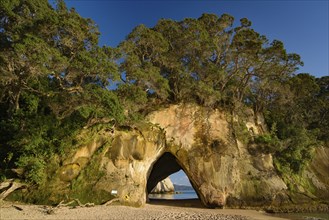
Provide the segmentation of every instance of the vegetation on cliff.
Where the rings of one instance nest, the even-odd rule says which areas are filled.
[[[99,32],[96,25],[92,20],[83,18],[73,9],[68,9],[62,0],[58,0],[55,9],[45,0],[3,0],[0,5],[0,174],[2,179],[17,175],[24,180],[42,185],[47,180],[47,165],[56,157],[63,158],[77,144],[76,135],[84,128],[100,122],[108,122],[114,125],[131,123],[142,118],[146,113],[161,106],[174,103],[191,102],[211,108],[221,108],[236,114],[245,107],[252,108],[256,114],[264,114],[270,133],[254,138],[253,142],[266,146],[275,157],[276,167],[280,173],[300,173],[312,157],[312,148],[322,142],[328,147],[329,107],[329,77],[316,78],[306,73],[297,74],[298,67],[303,64],[298,54],[287,53],[282,42],[275,40],[271,42],[265,36],[255,31],[247,18],[240,19],[240,25],[234,26],[234,18],[226,13],[220,17],[212,14],[204,14],[198,19],[187,18],[181,21],[162,19],[152,29],[142,25],[135,28],[117,48],[112,48],[98,45]]]

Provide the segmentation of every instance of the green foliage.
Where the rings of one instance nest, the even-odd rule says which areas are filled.
[[[121,43],[120,47],[125,58],[123,63],[122,63],[121,67],[125,72],[125,82],[136,86],[143,90],[146,95],[149,91],[156,94],[159,99],[166,100],[168,93],[169,88],[167,80],[161,76],[160,68],[153,63],[160,60],[161,53],[163,53],[168,50],[168,43],[161,34],[155,31],[149,29],[143,25],[140,25],[133,30],[129,35],[126,41]]]
[[[286,53],[282,42],[276,40],[269,44],[265,36],[261,35],[251,28],[251,23],[247,18],[241,19],[241,26],[232,29],[233,20],[232,16],[225,14],[220,17],[210,14],[203,14],[199,19],[188,18],[181,21],[176,21],[161,19],[154,28],[148,28],[143,25],[136,27],[119,47],[122,51],[124,60],[121,66],[122,72],[126,77],[124,83],[133,84],[143,91],[153,91],[159,100],[173,102],[196,102],[202,105],[216,107],[226,104],[233,106],[239,103],[251,103],[255,106],[255,110],[261,112],[267,103],[266,99],[274,92],[276,92],[279,84],[290,76],[302,63],[298,55]]]
[[[118,123],[122,123],[124,119],[123,113],[123,109],[120,104],[117,96],[111,91],[106,90],[94,84],[91,84],[86,87],[87,91],[82,98],[85,102],[82,106],[78,111],[83,118],[107,118],[114,119]]]
[[[102,121],[103,117],[118,124],[124,121],[123,109],[115,92],[106,89],[112,81],[119,79],[118,70],[115,60],[118,54],[117,50],[107,47],[98,47],[98,40],[99,33],[96,26],[92,20],[83,18],[73,9],[67,9],[64,2],[59,0],[55,9],[45,0],[17,1],[5,1],[0,2],[0,63],[0,130],[1,134],[0,139],[0,168],[2,175],[7,175],[10,168],[17,168],[23,170],[22,178],[29,182],[36,183],[42,185],[47,176],[45,171],[50,160],[58,155],[63,156],[75,146],[75,137],[83,127],[93,122]]]
[[[275,153],[281,150],[282,148],[282,144],[278,138],[273,134],[266,133],[266,134],[255,136],[257,137],[254,137],[253,143],[257,145],[260,152],[268,154],[269,153]]]
[[[310,135],[309,135],[305,129],[300,130],[298,129],[293,130],[295,131],[291,131],[291,135],[289,139],[283,142],[285,148],[277,152],[276,152],[275,156],[277,161],[281,167],[285,167],[293,173],[300,173],[304,168],[308,164],[312,158],[313,149],[317,144],[316,140]]]
[[[240,120],[237,122],[233,122],[232,127],[233,125],[234,133],[237,139],[241,141],[242,143],[247,144],[249,141],[251,137],[249,132],[244,122]]]
[[[312,120],[309,124],[309,129],[316,130],[317,139],[323,142],[325,146],[329,147],[329,129],[328,131],[329,123],[329,101],[328,103],[329,97],[329,76],[324,76],[324,77],[316,79],[315,79],[317,84],[319,87],[319,91],[317,92],[315,97],[313,97],[312,108],[313,109],[311,118]]]
[[[129,112],[126,113],[131,116],[135,114],[146,106],[148,101],[146,92],[144,91],[139,87],[133,84],[120,84],[116,92],[117,92],[118,97],[119,95],[122,105],[126,108],[124,109]]]
[[[281,146],[276,150],[274,155],[275,159],[275,163],[278,170],[283,173],[301,173],[312,158],[312,154],[314,147],[324,142],[324,138],[320,135],[321,126],[318,126],[319,116],[323,114],[324,108],[323,103],[319,97],[320,95],[319,86],[314,77],[307,74],[299,74],[289,79],[281,86],[281,90],[277,90],[277,94],[273,98],[267,105],[265,117],[268,124],[276,127],[273,133],[278,137]],[[323,121],[324,123],[326,120],[326,116],[324,116]],[[328,135],[328,131],[321,130]]]
[[[77,179],[72,180],[71,187],[71,191],[69,195],[69,199],[79,199],[80,202],[85,203],[90,202],[90,197],[95,198],[94,203],[97,204],[102,204],[115,197],[109,193],[111,192],[102,191],[102,192],[95,190],[95,184],[105,173],[98,169],[103,169],[100,165],[101,158],[102,148],[97,150],[99,151],[93,155],[93,157],[87,167],[83,169]],[[107,148],[105,147],[102,149],[104,150]]]
[[[16,165],[19,167],[24,167],[24,173],[23,178],[27,181],[31,183],[41,184],[45,182],[47,175],[45,171],[46,165],[44,160],[34,156],[21,156],[17,162]]]

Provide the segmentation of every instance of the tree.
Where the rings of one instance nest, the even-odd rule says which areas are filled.
[[[280,169],[286,169],[293,173],[300,173],[312,158],[312,153],[315,146],[319,145],[320,138],[319,131],[320,126],[314,126],[319,120],[319,113],[324,111],[324,109],[318,96],[320,90],[315,78],[315,77],[308,74],[298,74],[290,78],[281,84],[281,89],[277,91],[273,99],[268,104],[265,109],[266,111],[266,120],[269,126],[275,125],[276,129],[275,135],[278,137],[281,142],[281,148],[276,149],[275,158]]]
[[[164,39],[162,35],[154,31],[149,29],[143,25],[140,25],[133,30],[128,36],[126,41],[122,42],[119,47],[120,47],[124,56],[124,60],[122,64],[121,63],[121,68],[125,75],[125,79],[123,79],[124,83],[135,85],[139,88],[144,91],[145,94],[150,94],[155,93],[157,97],[161,100],[166,100],[168,95],[168,84],[167,80],[160,75],[160,71],[159,67],[154,64],[160,62],[162,54],[168,49],[168,43]]]
[[[17,0],[13,1],[5,0],[0,4],[1,28],[0,36],[1,44],[0,60],[2,64],[0,67],[1,75],[0,85],[1,89],[0,102],[6,102],[15,110],[20,109],[20,97],[23,92],[33,93],[46,97],[52,97],[55,95],[64,95],[68,100],[72,93],[76,95],[83,92],[85,84],[92,83],[96,83],[103,87],[108,86],[109,80],[117,77],[117,68],[113,61],[113,57],[114,53],[112,49],[106,47],[100,48],[97,44],[99,34],[96,26],[92,20],[83,18],[73,9],[68,10],[63,1],[57,1],[57,7],[55,10],[49,5],[48,1],[42,0],[23,1]],[[51,82],[51,87],[43,85],[45,81]]]
[[[132,83],[144,90],[152,90],[161,96],[161,86],[169,95],[169,102],[179,102],[194,101],[203,105],[214,106],[229,102],[232,107],[238,103],[252,102],[256,111],[262,111],[272,93],[277,90],[280,83],[290,77],[302,63],[298,54],[287,54],[282,42],[275,40],[270,44],[265,36],[261,35],[251,28],[251,23],[247,18],[241,19],[241,25],[232,29],[234,18],[226,13],[220,17],[210,14],[203,14],[199,19],[188,18],[181,21],[175,21],[164,19],[160,20],[154,28],[148,28],[142,25],[136,28],[121,45],[124,52],[124,60],[121,71],[126,74],[128,84]],[[154,81],[165,82],[156,84]],[[274,91],[269,90],[275,85]]]
[[[47,163],[54,154],[61,155],[72,147],[72,141],[74,137],[83,127],[100,121],[104,118],[113,123],[121,123],[124,119],[123,110],[115,93],[108,89],[110,82],[119,79],[118,67],[115,61],[118,55],[117,50],[107,47],[98,47],[98,40],[99,32],[93,20],[83,18],[73,9],[66,8],[64,1],[58,0],[55,8],[51,7],[47,0],[16,0],[12,1],[4,0],[0,2],[0,133],[0,145],[1,149],[0,158],[1,172],[7,167],[19,167],[25,170],[24,177],[29,181],[40,183],[46,178],[45,169]]]
[[[312,107],[314,113],[310,125],[309,124],[310,129],[317,129],[319,130],[318,135],[318,140],[323,141],[325,146],[329,147],[329,134],[328,130],[329,124],[329,76],[325,76],[320,78],[315,79],[316,82],[319,88],[318,92],[312,104],[314,104]]]

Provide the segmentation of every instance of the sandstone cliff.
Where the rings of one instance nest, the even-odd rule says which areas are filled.
[[[209,207],[220,207],[225,205],[227,201],[234,205],[259,205],[270,204],[279,195],[287,189],[286,185],[276,173],[273,166],[272,157],[270,154],[260,154],[256,156],[250,155],[246,145],[236,139],[232,133],[232,126],[230,116],[218,110],[206,109],[191,105],[186,106],[172,106],[164,110],[155,112],[148,117],[152,123],[157,124],[165,130],[167,142],[167,151],[174,155],[177,162],[187,175],[203,203]],[[247,121],[248,127],[253,127],[253,132],[258,133],[262,131],[261,125],[252,121]]]
[[[209,109],[193,105],[171,105],[171,106],[151,113],[147,118],[148,122],[139,123],[134,126],[121,127],[115,129],[105,124],[86,129],[80,134],[79,144],[64,160],[59,158],[53,161],[49,170],[49,183],[46,187],[37,189],[38,195],[43,194],[45,201],[56,203],[64,199],[71,199],[78,198],[82,201],[99,203],[103,203],[113,198],[117,198],[118,202],[125,205],[138,206],[144,205],[147,200],[148,195],[159,182],[178,170],[183,169],[202,202],[206,207],[222,207],[226,205],[233,207],[258,206],[265,207],[304,203],[309,204],[319,201],[325,204],[329,202],[328,157],[328,148],[318,148],[316,157],[305,173],[303,177],[309,184],[298,184],[294,187],[286,184],[288,177],[284,178],[278,175],[273,165],[272,155],[248,145],[237,135],[237,124],[244,129],[245,135],[252,136],[267,131],[261,117],[253,115],[252,111],[247,112],[247,117],[243,120],[224,111]],[[312,191],[308,185],[312,184]],[[33,193],[27,195],[32,197]]]

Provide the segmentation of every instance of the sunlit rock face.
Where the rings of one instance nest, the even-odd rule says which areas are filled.
[[[317,197],[322,199],[325,201],[329,202],[329,146],[325,147],[319,147],[315,150],[315,154],[313,160],[310,164],[306,171],[304,173],[304,177],[310,180],[314,187],[315,192],[314,193]]]
[[[223,112],[216,110],[203,108],[193,105],[175,105],[153,113],[149,115],[149,119],[152,123],[157,124],[164,129],[166,133],[167,145],[166,151],[171,153],[176,157],[178,162],[189,178],[204,205],[210,207],[222,207],[228,202],[232,205],[255,205],[270,204],[274,197],[288,188],[285,183],[279,178],[274,169],[271,155],[259,153],[255,156],[251,155],[248,150],[246,145],[235,138],[232,132],[232,124],[231,117]],[[248,125],[253,128],[253,132],[261,133],[264,128],[261,124],[249,120]]]
[[[87,202],[104,203],[114,198],[120,204],[139,207],[144,205],[147,199],[148,194],[147,187],[147,181],[152,169],[154,163],[164,154],[166,147],[165,133],[160,127],[147,123],[142,122],[134,127],[121,127],[114,130],[108,128],[109,126],[103,125],[85,130],[81,136],[84,143],[70,154],[63,162],[51,181],[50,180],[47,188],[50,192],[49,199],[51,203],[55,204],[63,200],[79,199]]]
[[[116,198],[117,196],[121,204],[136,206],[142,206],[146,203],[147,193],[146,188],[148,175],[151,169],[150,169],[157,159],[164,153],[166,145],[163,131],[158,127],[149,124],[136,128],[124,131],[116,131],[113,137],[111,145],[103,154],[101,161],[101,167],[103,167],[104,176],[99,179],[95,186],[99,190],[106,191],[108,192],[117,191]]]
[[[148,115],[147,121],[133,127],[124,127],[113,129],[109,129],[105,126],[93,131],[95,134],[77,148],[73,154],[64,160],[48,189],[55,189],[53,195],[61,197],[79,198],[74,192],[83,192],[89,202],[103,203],[110,199],[115,198],[120,204],[139,207],[144,205],[147,201],[148,195],[157,184],[173,173],[183,169],[204,206],[209,207],[219,207],[228,206],[233,207],[256,206],[279,206],[290,202],[289,191],[287,186],[274,169],[272,155],[259,150],[254,146],[248,145],[238,138],[235,123],[241,123],[249,136],[260,134],[267,130],[261,117],[253,115],[252,111],[246,113],[247,117],[242,120],[223,111],[205,108],[194,105],[172,105]],[[328,194],[328,150],[325,148],[316,153],[316,157],[319,162],[313,162],[306,173],[318,190],[316,196],[325,199]],[[174,188],[168,185],[164,188]],[[87,129],[85,133],[92,132]]]
[[[157,184],[153,189],[151,192],[152,193],[156,193],[154,194],[161,193],[173,193],[174,191],[174,186],[170,178],[168,176],[167,178],[157,183]]]

